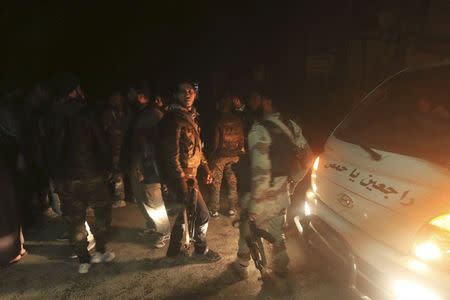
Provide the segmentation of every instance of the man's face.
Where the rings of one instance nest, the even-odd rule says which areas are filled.
[[[239,110],[242,106],[243,105],[241,99],[238,97],[233,97],[232,102],[233,102],[233,106],[235,110]]]
[[[111,107],[117,110],[123,110],[123,98],[119,95],[112,95],[109,100]]]
[[[261,106],[263,114],[265,115],[269,114],[273,112],[272,101],[270,99],[264,98],[263,98],[261,102]]]
[[[183,83],[179,85],[178,90],[176,96],[176,98],[179,104],[180,104],[184,107],[190,109],[193,105],[195,101],[196,95],[196,91],[194,87],[191,84],[187,83]]]
[[[68,94],[68,98],[73,101],[83,101],[85,100],[85,96],[84,93],[81,88],[79,84],[75,89]]]
[[[161,96],[156,96],[155,99],[155,103],[158,107],[162,108],[164,106],[164,102]]]
[[[250,97],[248,103],[249,109],[252,111],[256,111],[260,108],[262,101],[262,99],[260,95],[256,93],[253,93]]]
[[[141,105],[145,105],[149,103],[149,99],[144,94],[138,93],[137,96],[137,102]]]

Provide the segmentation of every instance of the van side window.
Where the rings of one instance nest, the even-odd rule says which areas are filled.
[[[352,143],[364,144],[372,148],[417,157],[445,165],[450,166],[450,110],[450,67],[440,67],[421,70],[404,72],[384,83],[367,96],[364,100],[336,131],[336,137]]]

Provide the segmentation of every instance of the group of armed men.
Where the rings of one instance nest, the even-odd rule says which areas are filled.
[[[183,81],[174,86],[172,103],[166,106],[160,96],[151,93],[147,84],[138,84],[125,92],[114,92],[108,99],[108,105],[99,121],[98,114],[88,102],[76,78],[66,78],[59,91],[33,124],[33,156],[36,164],[51,182],[60,198],[63,218],[67,224],[70,244],[79,260],[79,273],[88,273],[92,263],[111,262],[115,257],[114,253],[105,249],[112,220],[112,208],[124,207],[131,196],[147,219],[145,234],[151,234],[154,248],[162,248],[168,240],[167,257],[187,256],[182,240],[187,226],[184,212],[190,201],[195,201],[195,220],[192,240],[194,245],[192,257],[207,262],[220,261],[220,254],[208,247],[206,239],[209,219],[219,216],[221,195],[225,195],[228,202],[226,214],[233,218],[239,211],[242,221],[245,217],[273,237],[273,275],[286,276],[289,259],[286,251],[284,231],[292,186],[291,178],[285,173],[275,171],[274,160],[283,155],[284,145],[274,145],[283,139],[276,135],[283,135],[299,148],[310,150],[299,126],[281,113],[282,104],[271,89],[263,87],[257,89],[248,97],[246,106],[238,95],[226,94],[216,104],[218,115],[211,127],[213,131],[207,143],[209,147],[208,151],[204,150],[203,134],[200,129],[197,112],[194,105],[197,97],[197,90],[191,82]],[[246,239],[250,230],[247,221],[239,224],[240,233],[237,256],[232,266],[243,279],[247,277],[251,254]],[[90,254],[86,211],[90,207],[94,212],[92,231],[95,241],[95,254]],[[241,185],[238,190],[235,168],[239,164],[240,168],[247,167],[251,179],[248,186]],[[47,201],[45,212],[51,215],[53,211],[48,201],[49,185],[45,185],[43,202]],[[171,230],[167,208],[177,216]],[[209,192],[206,204],[199,187]],[[227,193],[220,193],[223,179],[227,184]],[[127,109],[128,99],[133,103],[133,115]],[[189,197],[193,188],[195,192],[195,200]]]

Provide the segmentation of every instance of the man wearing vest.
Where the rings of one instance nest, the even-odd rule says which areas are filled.
[[[261,108],[264,116],[262,121],[254,123],[248,135],[248,143],[251,165],[251,193],[241,198],[241,207],[247,216],[248,220],[255,222],[256,226],[270,234],[274,240],[273,247],[271,272],[267,273],[281,279],[287,275],[289,259],[286,250],[284,229],[286,220],[286,211],[290,203],[290,189],[292,174],[287,166],[295,164],[295,160],[290,153],[292,148],[300,149],[306,153],[309,153],[309,146],[302,134],[301,128],[293,121],[284,118],[280,111],[281,103],[275,101],[279,100],[270,89],[266,90],[261,89],[258,93],[262,97]],[[237,260],[233,263],[233,267],[243,279],[248,277],[248,268],[250,261],[250,250],[247,246],[245,238],[250,234],[249,223],[245,218],[243,213],[240,224],[240,236],[238,246]],[[295,174],[297,183],[302,177]],[[306,174],[305,170],[299,173]]]

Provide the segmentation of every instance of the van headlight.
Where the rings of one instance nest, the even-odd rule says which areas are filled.
[[[431,290],[416,283],[410,281],[404,280],[399,280],[394,283],[393,289],[394,287],[395,299],[398,300],[425,300],[423,299],[432,300],[438,300],[441,298]]]
[[[433,219],[420,231],[413,247],[413,252],[415,256],[422,260],[429,262],[433,262],[445,260],[450,260],[450,214],[446,214]]]

